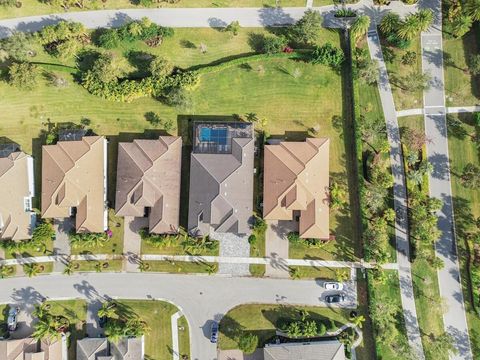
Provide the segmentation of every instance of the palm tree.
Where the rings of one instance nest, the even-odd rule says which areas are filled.
[[[135,21],[128,25],[128,31],[132,36],[136,37],[140,35],[143,31],[142,25],[139,22]]]
[[[23,265],[23,269],[25,273],[28,277],[32,277],[36,276],[42,272],[41,266],[36,263],[32,263],[30,264],[25,264]]]
[[[46,339],[51,340],[56,339],[61,335],[57,330],[56,326],[56,322],[53,317],[46,317],[44,318],[40,318],[35,325],[35,329],[32,335],[33,338],[37,340]]]
[[[73,262],[69,261],[65,264],[65,269],[64,267],[63,274],[66,275],[72,275],[74,271],[73,264],[74,266]]]
[[[94,267],[96,272],[100,273],[101,271],[102,273],[102,264],[100,262],[96,262],[95,266]]]
[[[415,185],[419,185],[422,183],[424,175],[422,171],[418,170],[413,170],[407,173],[407,175],[408,180],[409,180]]]
[[[123,337],[125,336],[124,331],[124,324],[117,320],[113,321],[108,321],[105,325],[105,335],[109,341],[116,343]]]
[[[475,21],[480,21],[480,0],[469,0],[466,5],[466,11],[469,16]]]
[[[364,319],[366,318],[362,315],[358,316],[354,316],[356,317],[350,319],[351,323],[355,326],[361,328],[366,319]]]
[[[395,13],[390,12],[383,18],[379,26],[381,31],[385,34],[389,34],[397,30],[401,24],[401,20],[399,15]]]
[[[427,30],[429,28],[433,21],[434,15],[432,10],[430,9],[420,9],[415,15],[418,21],[419,30],[422,32]]]
[[[472,17],[468,15],[464,14],[460,14],[459,16],[455,17],[455,18],[452,24],[452,32],[454,36],[458,38],[461,37],[467,33],[470,29],[473,23]]]
[[[115,315],[116,314],[115,309],[115,303],[106,301],[108,302],[103,302],[101,308],[99,309],[97,313],[98,317],[103,318],[101,317],[109,318],[113,318]]]
[[[206,264],[206,272],[209,274],[207,275],[211,275],[217,272],[217,264]]]
[[[289,269],[290,275],[292,279],[296,280],[301,278],[303,274],[300,268],[296,267],[290,267]]]
[[[362,15],[358,17],[357,17],[355,21],[353,23],[350,29],[351,34],[354,40],[354,42],[358,42],[362,36],[364,36],[367,32],[370,26],[370,17],[366,15]]]
[[[52,315],[50,313],[49,311],[51,307],[51,305],[45,302],[43,302],[40,304],[35,306],[33,313],[34,316],[40,319],[40,318],[44,318]]]
[[[142,272],[148,271],[150,268],[150,264],[147,263],[141,260],[140,259],[138,266],[139,271]]]
[[[343,282],[349,280],[350,276],[349,272],[346,270],[340,269],[336,269],[335,272],[335,280],[339,282]]]
[[[147,323],[139,318],[138,317],[135,317],[128,319],[125,324],[125,328],[124,332],[126,336],[133,337],[140,337],[144,335],[147,335],[151,330]]]
[[[5,266],[0,266],[0,278],[4,278],[12,274],[13,272],[13,267]]]
[[[408,41],[413,39],[418,33],[420,29],[420,25],[419,20],[416,14],[412,14],[408,16],[407,16],[403,22],[401,24],[398,30],[398,35],[401,39],[406,40]]]

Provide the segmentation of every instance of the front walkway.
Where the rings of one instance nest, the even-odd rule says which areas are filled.
[[[410,251],[408,232],[407,201],[407,196],[403,158],[400,136],[393,97],[385,64],[379,37],[376,29],[371,29],[368,33],[368,46],[372,60],[377,61],[379,66],[380,76],[380,80],[378,86],[387,129],[387,135],[390,146],[390,156],[392,171],[394,179],[394,206],[396,214],[395,224],[396,252],[399,269],[400,291],[404,317],[407,333],[408,340],[410,345],[418,359],[425,359],[417,317],[412,280],[409,250]]]
[[[266,256],[271,258],[271,262],[266,267],[265,276],[277,278],[290,278],[289,268],[286,259],[288,259],[289,253],[289,242],[286,236],[292,229],[292,222],[282,221],[275,221],[267,220],[267,229],[265,235]]]
[[[148,218],[128,217],[124,217],[124,238],[123,250],[126,257],[125,270],[128,272],[135,272],[139,271],[138,266],[139,259],[141,252],[141,238],[139,234],[139,230],[143,228],[148,227]]]
[[[54,227],[56,236],[53,246],[54,244],[53,254],[57,256],[57,260],[54,264],[54,272],[63,272],[66,263],[71,254],[71,248],[69,238],[69,233],[74,230],[75,227],[73,218],[66,218],[61,220],[55,219],[54,222]]]
[[[218,233],[212,232],[211,237],[219,242],[219,253],[220,257],[250,257],[250,246],[247,235],[241,236],[237,234],[229,233]],[[239,276],[250,276],[249,263],[219,263],[218,273],[221,274]]]

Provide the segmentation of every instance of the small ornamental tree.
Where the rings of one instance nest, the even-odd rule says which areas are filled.
[[[19,89],[24,90],[31,90],[35,88],[38,84],[38,80],[40,72],[37,66],[33,64],[27,62],[23,62],[19,63],[16,62],[11,64],[8,71],[9,79],[9,83],[13,86]]]
[[[294,42],[302,44],[312,44],[317,38],[322,28],[322,18],[319,12],[308,8],[303,17],[292,27],[290,33],[290,37]]]
[[[230,32],[235,36],[237,36],[239,32],[241,27],[239,21],[232,21],[225,29],[225,31]]]
[[[265,36],[263,39],[263,43],[261,48],[263,53],[270,54],[280,53],[284,50],[288,43],[288,41],[285,36],[281,35],[280,36],[276,36],[270,35],[272,36]]]
[[[342,50],[334,46],[329,42],[324,45],[319,47],[316,47],[312,54],[312,63],[317,64],[322,64],[330,66],[334,68],[337,68],[344,62],[345,58],[344,54]]]
[[[239,349],[244,353],[247,354],[252,354],[256,349],[258,345],[258,338],[255,334],[245,332],[240,335],[238,342]]]

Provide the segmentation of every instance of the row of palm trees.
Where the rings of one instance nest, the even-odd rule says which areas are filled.
[[[51,305],[45,302],[44,302],[39,305],[36,305],[33,314],[34,317],[38,319],[35,325],[35,328],[32,337],[37,340],[45,340],[51,342],[59,339],[62,335],[67,333],[70,326],[70,322],[67,317],[60,315],[56,315],[52,314],[51,309]]]

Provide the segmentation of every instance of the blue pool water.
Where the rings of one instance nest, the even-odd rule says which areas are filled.
[[[227,145],[228,129],[226,128],[214,128],[214,129],[206,127],[204,127],[200,129],[200,141],[203,142],[214,142],[218,144],[219,145]]]

